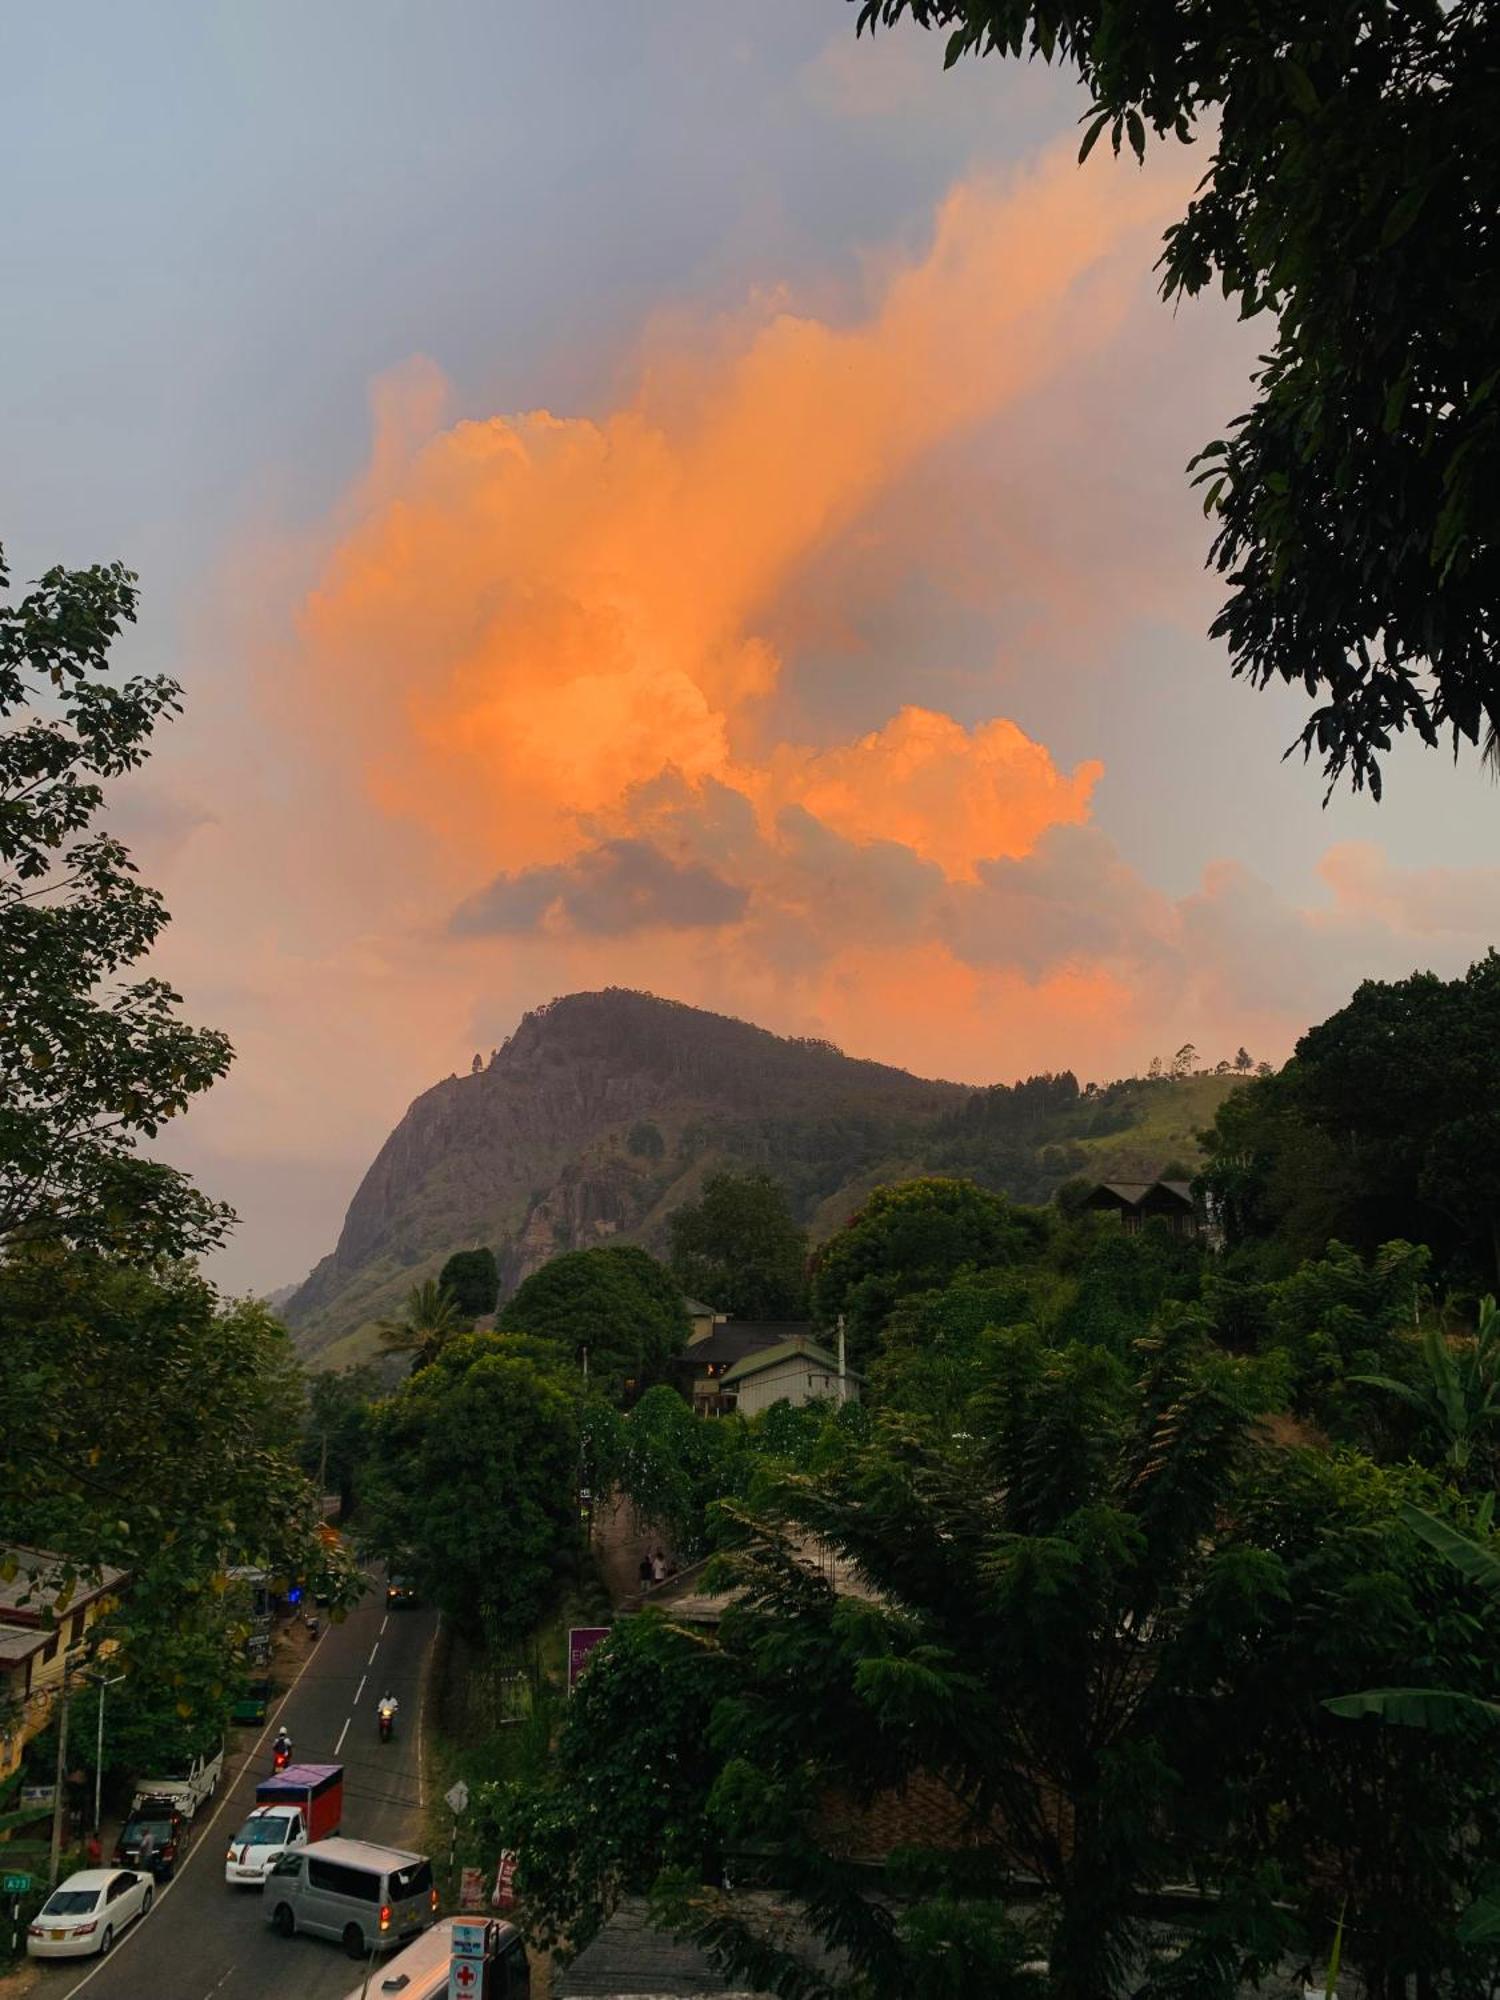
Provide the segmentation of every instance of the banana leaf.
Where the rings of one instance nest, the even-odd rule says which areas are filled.
[[[1500,1722],[1500,1704],[1448,1689],[1383,1688],[1323,1700],[1322,1706],[1340,1719],[1374,1718],[1383,1722],[1453,1734]]]

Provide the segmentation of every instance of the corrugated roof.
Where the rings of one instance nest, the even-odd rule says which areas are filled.
[[[47,1613],[58,1605],[59,1587],[42,1580],[68,1568],[72,1559],[54,1551],[11,1545],[0,1551],[0,1555],[16,1562],[16,1572],[8,1582],[0,1582],[0,1622],[36,1627],[45,1624]],[[60,1614],[68,1615],[97,1599],[126,1578],[127,1570],[103,1564],[96,1578],[93,1574],[78,1574]]]
[[[799,1338],[785,1341],[775,1346],[752,1353],[727,1370],[721,1379],[725,1384],[746,1379],[771,1367],[777,1366],[790,1359],[802,1357],[820,1371],[837,1376],[838,1362],[836,1356],[809,1339]],[[845,1369],[850,1379],[860,1379],[853,1370]]]
[[[676,1369],[695,1373],[712,1365],[719,1373],[748,1355],[791,1340],[809,1337],[812,1326],[807,1322],[757,1322],[728,1320],[718,1323],[707,1337],[689,1344],[674,1360]]]

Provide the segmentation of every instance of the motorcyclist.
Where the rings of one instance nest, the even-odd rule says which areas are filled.
[[[382,1714],[393,1718],[398,1707],[398,1701],[394,1696],[387,1694],[382,1696],[378,1704],[378,1709]]]
[[[393,1734],[395,1713],[398,1705],[395,1697],[388,1694],[381,1698],[377,1706],[377,1721],[379,1734],[382,1741],[386,1740]]]
[[[290,1761],[292,1750],[292,1742],[284,1724],[279,1730],[273,1745],[273,1762],[279,1768]]]

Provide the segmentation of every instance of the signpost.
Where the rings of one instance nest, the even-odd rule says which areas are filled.
[[[501,1854],[493,1893],[491,1898],[492,1906],[498,1909],[505,1910],[513,1908],[516,1900],[514,1882],[519,1857],[514,1850],[504,1850]]]
[[[485,1988],[485,1961],[493,1959],[498,1949],[498,1928],[493,1920],[457,1920],[452,1925],[448,1990],[450,2000],[478,2000]]]
[[[568,1691],[572,1692],[594,1648],[609,1635],[610,1627],[569,1628],[568,1639]]]
[[[473,1910],[483,1907],[483,1870],[474,1866],[465,1866],[461,1873],[459,1896],[459,1907],[464,1910]]]
[[[20,1916],[21,1900],[33,1887],[33,1877],[28,1873],[20,1871],[10,1871],[0,1877],[0,1892],[12,1898],[12,1934],[11,1949],[13,1956],[19,1952],[21,1932]]]

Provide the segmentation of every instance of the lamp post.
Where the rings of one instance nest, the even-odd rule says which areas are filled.
[[[105,1691],[109,1686],[118,1684],[127,1677],[123,1674],[112,1677],[89,1676],[99,1691],[96,1755],[96,1771],[93,1825],[95,1834],[99,1833],[101,1822],[102,1775],[102,1763],[104,1732]]]

